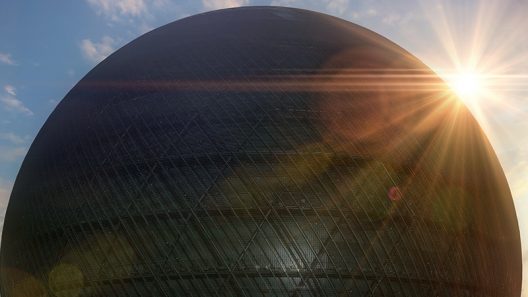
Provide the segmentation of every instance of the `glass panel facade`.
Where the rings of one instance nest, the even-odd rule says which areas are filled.
[[[40,131],[20,170],[7,212],[1,252],[1,296],[501,296],[519,296],[521,265],[519,235],[511,198],[502,170],[484,135],[467,110],[441,90],[393,90],[386,71],[428,78],[430,84],[444,85],[425,66],[397,46],[370,31],[332,17],[297,9],[256,7],[225,10],[188,18],[159,28],[130,43],[96,67],[65,97]],[[375,77],[380,83],[368,88],[368,77]]]

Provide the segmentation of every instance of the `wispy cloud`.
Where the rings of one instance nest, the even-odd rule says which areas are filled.
[[[16,65],[16,63],[11,56],[12,55],[8,53],[4,53],[0,52],[0,62],[9,65]]]
[[[8,141],[9,142],[13,144],[22,144],[27,142],[28,136],[24,137],[22,137],[12,132],[3,132],[5,133],[0,133],[0,140]]]
[[[273,0],[270,4],[270,5],[275,6],[286,6],[284,7],[296,6],[294,5],[300,1],[298,0]]]
[[[250,2],[247,0],[202,0],[203,7],[207,10],[213,10],[225,8],[237,7],[246,5]]]
[[[19,100],[15,97],[13,96],[7,95],[5,96],[1,96],[0,98],[0,102],[4,107],[5,109],[20,112],[29,115],[33,115],[33,112],[23,104],[23,102]]]
[[[10,85],[5,85],[4,88],[5,93],[1,95],[0,96],[0,102],[4,108],[5,109],[11,111],[13,111],[23,113],[27,115],[33,115],[33,112],[23,104],[23,102],[19,100],[16,96],[16,91],[14,87]]]
[[[391,12],[382,17],[382,21],[384,24],[391,25],[401,25],[409,22],[415,17],[413,13],[412,12],[408,12],[402,15],[402,14],[395,13]]]
[[[3,162],[11,162],[19,160],[22,157],[26,155],[27,151],[27,147],[25,146],[14,146],[16,147],[8,146],[0,146],[0,161]]]
[[[5,91],[9,94],[13,96],[16,96],[15,88],[11,85],[5,85],[4,88]]]
[[[180,18],[188,15],[182,5],[182,1],[166,0],[85,0],[87,4],[91,7],[96,14],[107,21],[107,25],[111,27],[120,26],[127,28],[129,34],[142,34],[153,29],[166,22],[175,18]],[[201,2],[197,1],[198,5]],[[159,21],[165,19],[165,21]]]
[[[295,7],[314,10],[335,15],[344,15],[351,7],[350,0],[307,0],[303,1],[299,0],[273,0],[270,5],[278,6]]]
[[[94,63],[97,63],[103,60],[115,50],[114,45],[115,47],[116,43],[114,39],[108,36],[104,36],[100,42],[94,42],[89,39],[85,39],[81,41],[80,48],[82,53],[85,58]]]
[[[344,14],[347,9],[349,9],[350,5],[349,4],[349,0],[331,0],[326,2],[326,8],[329,12],[333,14],[340,15]]]
[[[97,14],[106,16],[113,21],[118,21],[122,17],[131,16],[133,17],[138,16],[147,12],[147,7],[145,1],[141,0],[86,0],[91,7],[95,10]]]
[[[389,25],[393,25],[393,24],[401,19],[401,15],[397,13],[391,13],[387,15],[386,15],[382,18],[382,22]]]
[[[361,20],[365,20],[365,19],[377,17],[379,14],[378,10],[374,8],[367,8],[369,9],[361,10],[357,10],[352,12],[351,15],[352,20],[356,21]]]

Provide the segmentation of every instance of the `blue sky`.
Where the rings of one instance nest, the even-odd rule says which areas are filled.
[[[57,1],[25,0],[25,1],[0,1],[0,222],[2,223],[10,192],[20,165],[33,139],[55,106],[75,84],[93,67],[112,52],[146,32],[162,25],[196,13],[227,7],[247,5],[275,5],[297,7],[319,11],[346,19],[370,29],[392,40],[415,55],[449,81],[460,73],[469,71],[478,75],[481,85],[479,93],[465,101],[487,133],[500,159],[509,181],[516,205],[523,240],[524,262],[528,261],[528,184],[528,37],[527,0],[447,1],[427,0],[386,1],[363,0],[129,0],[93,0]]]

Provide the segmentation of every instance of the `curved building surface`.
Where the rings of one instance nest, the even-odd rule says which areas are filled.
[[[270,7],[254,7],[216,11],[186,18],[157,29],[124,46],[93,69],[62,100],[36,137],[20,169],[7,212],[1,252],[1,296],[455,296],[520,296],[521,258],[518,227],[508,186],[494,152],[474,119],[430,69],[404,50],[379,35],[344,20],[304,10]]]

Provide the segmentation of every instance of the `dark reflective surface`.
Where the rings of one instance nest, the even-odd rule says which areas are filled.
[[[225,10],[189,17],[155,30],[130,43],[101,63],[73,88],[49,118],[32,145],[19,173],[7,212],[1,252],[2,296],[520,296],[521,258],[518,228],[509,190],[496,156],[475,120],[427,67],[390,41],[353,24],[321,14],[296,9],[256,7]]]

